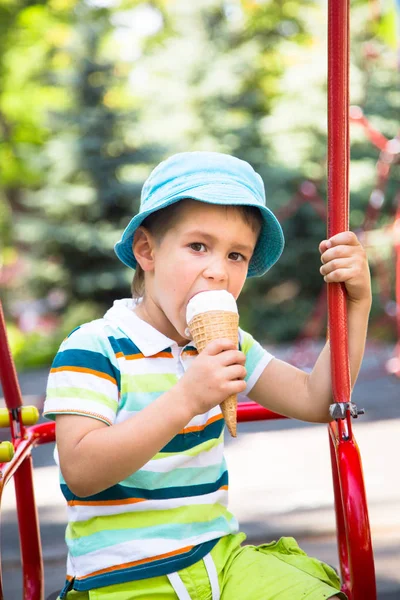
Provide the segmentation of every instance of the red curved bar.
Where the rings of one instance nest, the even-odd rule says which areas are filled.
[[[269,410],[254,402],[250,401],[246,402],[242,402],[238,403],[237,410],[237,422],[245,422],[263,420],[285,419],[286,417],[284,416]]]
[[[9,463],[0,464],[0,499],[5,486],[10,479],[14,477],[17,510],[23,575],[24,595],[24,600],[44,600],[44,577],[41,542],[37,509],[34,495],[33,474],[31,451],[34,446],[55,441],[55,424],[50,422],[26,428],[24,438],[20,438],[14,441],[15,455]],[[1,578],[0,576],[0,598],[3,598]]]
[[[329,435],[329,443],[332,471],[334,495],[335,507],[336,527],[339,560],[342,582],[342,591],[346,593],[350,599],[351,595],[351,591],[349,591],[350,577],[349,558],[348,554],[349,550],[347,540],[345,521],[340,483],[340,477],[337,458],[336,454],[335,437],[334,435]]]
[[[51,422],[47,422],[26,428],[25,437],[19,439],[14,442],[15,453],[13,459],[7,463],[0,463],[0,471],[1,475],[0,482],[0,497],[2,490],[10,479],[17,471],[27,456],[29,456],[33,447],[47,443],[55,442],[55,423]]]
[[[341,482],[337,490],[335,483],[335,500],[337,512],[338,540],[343,588],[351,600],[376,600],[376,590],[375,571],[366,496],[360,455],[356,440],[352,439],[345,440],[337,437],[334,426],[332,423],[329,428],[330,432],[330,444],[333,470],[337,475],[336,483]]]
[[[29,435],[32,435],[33,441],[34,446],[36,446],[48,443],[55,442],[55,422],[49,422],[39,424],[29,427]]]

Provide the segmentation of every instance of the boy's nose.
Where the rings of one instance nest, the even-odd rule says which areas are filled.
[[[223,260],[213,260],[206,268],[204,271],[204,275],[207,279],[211,279],[217,281],[225,281],[227,278],[227,271]]]

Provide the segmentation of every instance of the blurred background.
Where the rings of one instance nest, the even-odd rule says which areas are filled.
[[[288,243],[278,266],[261,279],[248,282],[240,301],[241,324],[269,343],[287,342],[306,335],[324,336],[325,314],[316,301],[324,289],[319,270],[318,242],[325,237],[326,159],[326,20],[327,2],[312,0],[217,0],[140,2],[132,0],[0,0],[0,284],[13,354],[19,369],[49,365],[63,337],[78,324],[102,315],[113,299],[129,295],[132,273],[114,257],[113,245],[138,207],[142,182],[157,163],[174,152],[190,150],[212,150],[231,153],[250,162],[264,179],[269,206],[278,214]],[[351,103],[351,223],[369,249],[375,297],[369,334],[375,339],[394,342],[396,338],[394,224],[400,181],[398,122],[400,102],[396,0],[357,0],[352,2]]]
[[[230,153],[250,162],[264,179],[268,205],[279,217],[286,237],[286,248],[277,266],[263,278],[247,281],[239,302],[241,325],[276,354],[303,368],[310,368],[326,336],[325,286],[320,275],[318,245],[326,232],[327,60],[326,44],[327,0],[63,0],[0,0],[0,288],[11,348],[26,401],[42,406],[48,369],[62,339],[78,324],[102,316],[114,299],[129,296],[132,273],[114,255],[113,246],[139,205],[141,186],[153,167],[172,153],[190,150],[211,150]],[[350,224],[368,249],[373,285],[373,303],[366,356],[354,396],[368,412],[355,434],[361,438],[377,563],[380,598],[400,598],[400,488],[398,479],[400,354],[399,345],[400,251],[399,28],[400,0],[351,0],[351,113]],[[307,551],[337,565],[326,427],[287,422],[241,425],[238,441],[228,440],[227,454],[232,476],[232,507],[252,542],[282,534],[295,534]],[[65,569],[64,507],[50,450],[43,447],[36,450],[36,476],[47,572],[47,593],[61,587]],[[17,553],[14,503],[11,490],[3,499],[3,559],[6,563],[5,589],[12,598],[21,597]],[[255,484],[257,460],[265,454],[275,457],[265,481]]]

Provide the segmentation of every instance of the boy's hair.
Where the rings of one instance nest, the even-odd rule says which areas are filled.
[[[159,244],[167,231],[174,227],[179,220],[181,211],[184,204],[184,200],[166,207],[155,212],[150,215],[142,222],[142,226],[149,230]],[[240,213],[245,223],[249,225],[254,232],[258,235],[262,226],[262,216],[258,208],[252,206],[242,205],[232,206],[227,204],[226,209],[233,208]],[[139,264],[137,264],[131,287],[132,295],[133,299],[139,299],[144,296],[145,288],[145,283],[144,272]]]

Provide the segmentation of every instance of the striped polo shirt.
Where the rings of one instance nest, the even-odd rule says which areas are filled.
[[[205,414],[197,415],[144,466],[121,482],[95,495],[81,498],[72,493],[60,474],[61,488],[67,502],[68,521],[66,540],[68,548],[67,580],[74,579],[73,589],[84,590],[171,573],[194,564],[208,553],[221,537],[238,531],[238,522],[228,510],[228,474],[223,452],[224,422],[219,405]],[[172,387],[190,366],[198,353],[193,342],[181,347],[138,317],[134,311],[135,304],[132,299],[117,300],[103,318],[80,326],[64,340],[54,360],[49,377],[44,412],[45,417],[52,419],[61,414],[80,415],[97,419],[110,426],[130,418]],[[239,329],[239,344],[246,357],[246,395],[250,391],[273,356],[248,334]]]

